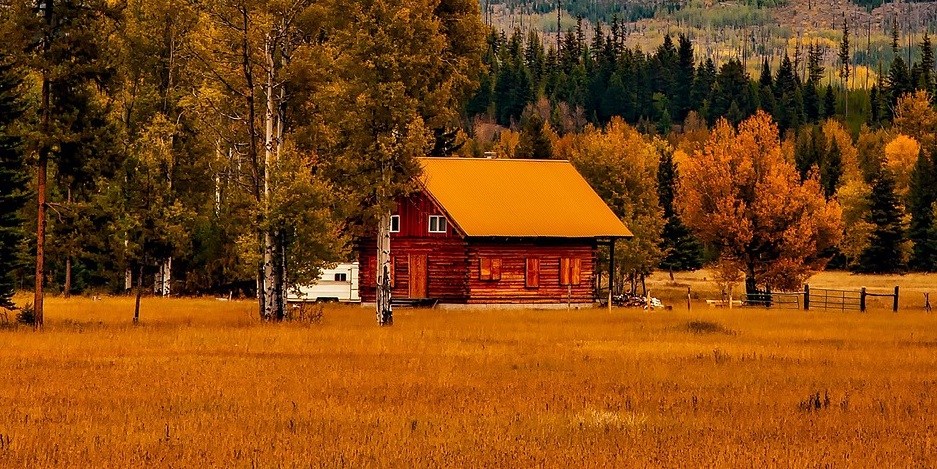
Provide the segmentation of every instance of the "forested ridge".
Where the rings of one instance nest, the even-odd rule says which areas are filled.
[[[112,292],[257,295],[262,318],[282,318],[286,288],[313,280],[323,265],[351,257],[354,240],[384,219],[397,197],[412,191],[418,155],[569,159],[637,236],[617,250],[621,278],[634,284],[654,269],[694,269],[710,263],[748,277],[753,288],[790,288],[826,265],[863,272],[937,271],[937,180],[934,57],[929,35],[920,35],[919,54],[906,61],[898,23],[892,25],[892,59],[868,91],[847,86],[856,69],[846,21],[835,54],[811,40],[774,64],[757,54],[720,61],[701,54],[687,34],[666,35],[652,50],[629,44],[623,21],[599,24],[587,35],[581,21],[553,43],[534,30],[507,33],[484,25],[476,0],[371,0],[359,2],[180,0],[110,2],[81,0],[40,3],[6,0],[0,10],[0,31],[9,39],[0,48],[0,285],[0,305],[9,307],[13,289],[31,290],[37,277],[53,293]],[[743,60],[761,63],[753,76]]]

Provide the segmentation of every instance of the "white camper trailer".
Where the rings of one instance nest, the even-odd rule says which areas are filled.
[[[358,262],[353,263],[341,263],[330,269],[323,269],[318,280],[312,285],[301,286],[296,289],[291,289],[288,295],[288,302],[344,302],[353,303],[360,302],[358,278]]]

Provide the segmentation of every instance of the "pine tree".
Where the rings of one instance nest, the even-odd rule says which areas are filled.
[[[935,63],[933,49],[929,35],[926,29],[921,43],[922,57],[920,65],[921,77],[917,87],[929,92],[933,92],[934,85],[933,74]]]
[[[709,114],[715,114],[703,112],[706,103],[712,103],[713,94],[713,90],[717,77],[717,73],[714,63],[711,58],[707,58],[697,71],[692,93],[692,102],[693,108],[699,110],[702,117],[711,123],[716,119]]]
[[[808,81],[812,82],[816,87],[820,87],[820,82],[823,76],[824,70],[822,63],[823,50],[819,44],[811,44],[808,51]]]
[[[52,191],[57,183],[67,182],[67,176],[76,176],[76,171],[99,170],[98,165],[84,158],[98,156],[114,149],[97,145],[96,141],[114,136],[105,125],[107,114],[101,96],[107,96],[113,70],[108,55],[109,47],[114,46],[103,32],[119,21],[120,13],[119,7],[103,0],[36,2],[36,8],[4,8],[4,24],[8,29],[5,39],[13,50],[28,51],[23,63],[41,82],[37,125],[28,131],[36,148],[36,208],[36,272],[33,304],[35,309],[34,327],[38,329],[43,326],[44,294],[48,273],[53,260],[46,248],[50,232],[47,211],[56,194]],[[49,178],[49,167],[59,170],[58,181]]]
[[[824,193],[827,199],[831,199],[836,193],[842,179],[843,173],[842,153],[838,143],[835,139],[831,139],[830,146],[823,157],[820,169],[820,178]]]
[[[521,124],[521,130],[518,145],[515,153],[515,157],[521,159],[553,159],[553,154],[552,143],[546,133],[544,128],[545,122],[536,110],[532,107],[528,107],[524,114]]]
[[[835,97],[833,91],[832,87],[829,83],[825,90],[823,112],[824,117],[828,119],[835,117],[836,113]]]
[[[759,104],[761,109],[770,114],[774,116],[776,105],[776,103],[773,91],[769,85],[764,85],[760,87],[759,94]]]
[[[674,106],[677,111],[675,118],[682,122],[692,108],[692,97],[693,85],[695,77],[695,65],[693,47],[692,43],[688,37],[681,33],[678,40],[677,65],[677,95],[674,104]]]
[[[911,217],[908,233],[908,238],[913,242],[913,248],[909,266],[912,270],[923,271],[937,271],[937,226],[935,226],[934,205],[937,200],[937,171],[933,153],[928,154],[923,149],[912,172],[908,197],[908,206]]]
[[[23,112],[23,106],[20,100],[22,79],[16,72],[13,64],[0,51],[0,182],[0,239],[0,308],[10,309],[14,306],[11,299],[15,288],[14,273],[19,264],[19,251],[23,238],[23,221],[20,217],[22,209],[27,201],[26,185],[28,180],[25,162],[25,154],[20,137],[14,132],[13,127]]]
[[[732,123],[737,124],[754,113],[756,105],[755,98],[752,94],[751,79],[738,59],[732,59],[725,63],[720,69],[713,92],[711,120],[723,116],[728,117]]]
[[[820,126],[814,125],[801,128],[797,136],[794,158],[795,167],[800,175],[801,180],[806,180],[814,169],[819,168],[822,164],[827,151],[826,144],[826,138]]]
[[[803,121],[803,97],[800,91],[800,85],[789,56],[785,55],[782,61],[777,74],[774,85],[775,98],[776,102],[776,111],[775,116],[782,131],[786,129],[797,128]]]
[[[807,122],[816,122],[821,115],[821,107],[820,96],[814,83],[811,81],[803,86],[803,103],[804,115]]]
[[[898,37],[898,27],[897,20],[895,17],[892,32],[892,49],[894,58],[889,68],[887,79],[888,98],[887,103],[889,112],[887,118],[891,117],[899,98],[904,94],[913,91],[914,85],[911,79],[910,72],[907,65],[899,52]]]
[[[905,266],[902,260],[902,253],[901,246],[905,238],[899,201],[895,191],[895,184],[893,176],[885,169],[881,170],[873,184],[870,200],[870,210],[866,220],[874,226],[869,241],[869,245],[861,255],[855,270],[864,273],[891,273],[903,271]]]
[[[679,175],[671,151],[664,151],[661,155],[657,176],[658,182],[658,198],[666,221],[661,236],[661,251],[666,255],[659,265],[662,269],[683,271],[699,269],[702,265],[702,245],[683,223],[676,211],[674,205],[674,196]]]
[[[773,81],[772,74],[769,63],[767,58],[764,58],[763,61],[761,72],[759,79],[759,85],[762,87],[773,87]]]

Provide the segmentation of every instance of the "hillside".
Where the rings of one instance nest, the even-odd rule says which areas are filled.
[[[877,2],[857,2],[850,0],[758,0],[730,1],[693,0],[678,2],[655,0],[623,1],[605,0],[570,0],[561,4],[563,10],[558,19],[555,2],[515,0],[499,2],[481,0],[483,9],[488,6],[486,21],[494,27],[503,30],[539,30],[547,47],[557,43],[557,29],[564,32],[577,29],[577,19],[581,14],[583,35],[589,40],[593,37],[596,23],[607,29],[614,18],[620,18],[627,45],[653,51],[662,42],[664,35],[683,33],[694,39],[697,57],[712,57],[718,64],[738,56],[752,74],[757,73],[764,58],[776,68],[784,55],[803,57],[808,44],[819,44],[823,50],[823,64],[827,70],[827,79],[833,81],[844,21],[848,23],[853,64],[856,71],[847,85],[852,88],[867,88],[877,80],[877,69],[892,62],[891,31],[897,18],[902,55],[909,54],[914,61],[920,56],[919,44],[924,31],[933,31],[937,14],[937,2],[886,3],[867,10]]]

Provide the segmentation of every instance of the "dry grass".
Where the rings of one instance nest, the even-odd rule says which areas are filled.
[[[254,303],[189,300],[145,300],[141,326],[129,326],[132,300],[119,298],[100,301],[48,299],[48,329],[39,335],[25,328],[0,332],[0,467],[398,466],[622,467],[627,466],[828,466],[902,467],[937,465],[934,416],[937,403],[937,314],[873,312],[864,315],[747,309],[644,312],[635,310],[535,311],[398,311],[394,328],[379,329],[369,310],[350,307],[328,308],[322,325],[260,325],[249,317]]]

